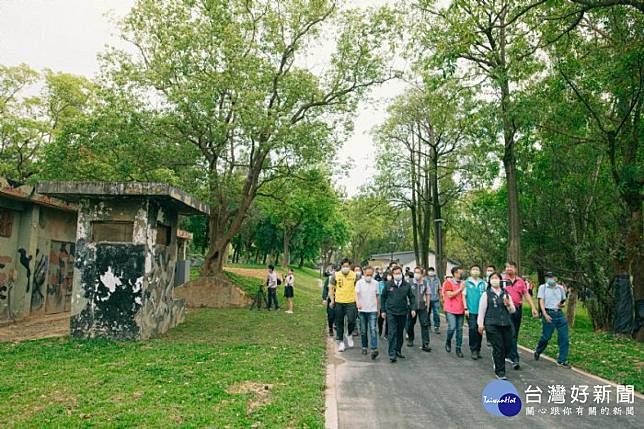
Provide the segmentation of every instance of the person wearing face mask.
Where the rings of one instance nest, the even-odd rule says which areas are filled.
[[[465,287],[463,291],[463,299],[465,310],[465,317],[468,323],[468,330],[469,346],[471,354],[472,360],[481,359],[480,349],[481,351],[482,335],[478,333],[477,324],[477,320],[479,304],[482,295],[485,291],[487,287],[487,282],[480,277],[480,268],[476,263],[470,267],[470,275],[465,282]]]
[[[477,320],[478,332],[481,336],[485,329],[486,336],[492,343],[493,353],[494,371],[497,378],[503,380],[507,379],[505,373],[505,361],[511,349],[513,329],[511,318],[511,314],[517,311],[510,296],[501,286],[501,275],[497,273],[493,273],[490,277],[489,286],[481,297],[479,304]]]
[[[488,283],[489,285],[489,280],[490,276],[496,272],[496,268],[495,266],[490,264],[486,268],[486,275],[485,279]]]
[[[364,355],[368,354],[368,347],[371,346],[371,360],[375,359],[378,355],[378,344],[376,328],[376,323],[378,315],[378,283],[373,277],[373,268],[368,266],[364,270],[364,276],[357,282],[355,290],[356,296],[356,303],[359,315],[362,353]]]
[[[510,294],[514,305],[517,311],[512,314],[512,320],[514,329],[513,334],[512,348],[507,359],[512,363],[514,370],[520,369],[519,356],[517,348],[519,332],[521,324],[522,314],[522,305],[523,297],[525,297],[531,307],[532,316],[536,318],[538,314],[532,298],[528,292],[527,286],[522,278],[518,276],[516,263],[511,261],[506,263],[505,270],[506,273],[503,279],[505,283],[505,291]]]
[[[570,367],[567,361],[569,346],[569,341],[568,322],[562,310],[566,299],[566,293],[564,287],[557,283],[557,279],[552,272],[547,272],[545,276],[546,278],[546,283],[539,286],[537,296],[542,314],[542,334],[534,353],[534,359],[539,360],[540,356],[545,350],[552,335],[555,329],[557,330],[557,337],[559,349],[559,354],[557,358],[557,365],[567,368]]]
[[[330,278],[329,286],[331,301],[330,305],[335,309],[335,321],[337,348],[339,352],[343,352],[347,347],[353,347],[354,345],[352,334],[355,328],[357,317],[357,310],[355,299],[356,273],[351,270],[351,262],[348,258],[344,258],[341,262],[341,269]],[[345,340],[345,332],[344,328],[345,322],[345,318],[347,323],[347,334]]]
[[[433,318],[432,320],[435,334],[440,334],[439,326],[440,328],[440,281],[433,266],[428,269],[425,281],[428,293],[429,293],[428,319]]]
[[[426,352],[431,352],[430,342],[429,325],[429,319],[427,311],[429,304],[429,294],[423,278],[423,271],[421,267],[416,267],[414,270],[413,279],[411,283],[411,287],[416,299],[416,313],[414,317],[411,313],[408,313],[407,320],[406,329],[408,337],[408,347],[413,347],[414,343],[415,334],[414,330],[417,318],[420,322],[422,345],[421,349]]]
[[[386,283],[382,293],[381,300],[380,309],[382,317],[386,319],[388,327],[388,353],[391,363],[395,363],[398,358],[406,358],[401,352],[403,341],[404,329],[408,311],[414,318],[416,314],[416,298],[409,283],[405,280],[400,267],[397,266],[392,269],[393,280]]]
[[[451,351],[451,343],[454,333],[456,337],[456,356],[460,358],[464,357],[461,350],[462,346],[464,313],[464,306],[462,292],[464,288],[464,284],[461,279],[462,271],[458,266],[451,268],[452,278],[447,278],[443,285],[443,292],[444,308],[448,325],[448,329],[446,338],[445,349],[449,354]]]
[[[356,284],[362,277],[362,269],[360,266],[356,265],[353,269],[356,275]],[[353,332],[352,331],[352,336],[356,337],[359,335],[358,330],[360,326],[360,322],[359,317],[357,312],[356,315],[356,319],[355,328]]]

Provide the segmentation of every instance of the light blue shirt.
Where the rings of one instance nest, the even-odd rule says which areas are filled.
[[[557,284],[550,286],[546,284],[539,285],[537,297],[544,300],[544,307],[547,309],[560,309],[559,304],[562,300],[566,299],[566,294],[564,289],[561,285]]]

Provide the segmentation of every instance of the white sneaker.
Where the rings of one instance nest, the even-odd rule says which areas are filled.
[[[340,341],[338,344],[338,352],[344,352],[345,350],[345,345],[343,341]]]
[[[354,341],[351,334],[347,338],[347,345],[349,348],[353,348],[354,346]]]
[[[293,314],[293,311],[288,310],[284,313],[290,314]]]

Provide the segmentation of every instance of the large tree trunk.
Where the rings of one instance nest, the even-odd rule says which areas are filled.
[[[519,273],[521,269],[521,248],[520,239],[521,225],[515,153],[515,138],[516,128],[511,113],[512,108],[511,104],[506,57],[506,48],[507,42],[505,24],[506,11],[500,15],[499,52],[499,61],[496,71],[501,94],[501,109],[504,143],[504,153],[503,158],[508,197],[508,244],[507,255],[508,259],[516,263]]]
[[[293,233],[293,232],[287,229],[284,233],[283,244],[283,248],[282,269],[287,270],[289,262],[290,256],[290,243]]]

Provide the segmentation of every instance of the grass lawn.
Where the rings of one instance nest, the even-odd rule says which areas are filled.
[[[584,306],[578,302],[574,327],[570,329],[569,334],[570,341],[569,360],[572,366],[620,384],[633,384],[636,391],[644,393],[644,345],[636,342],[629,338],[618,337],[604,332],[595,332],[592,328],[592,324]],[[532,318],[529,305],[524,303],[519,343],[534,350],[541,335],[541,320]],[[544,354],[556,358],[558,351],[556,330]]]
[[[317,274],[312,270],[296,270],[295,314],[262,311],[201,309],[189,311],[186,322],[162,337],[143,342],[116,342],[104,340],[71,341],[67,338],[0,344],[0,396],[4,403],[0,410],[0,427],[32,428],[53,427],[164,427],[175,426],[201,428],[298,427],[324,427],[324,388],[325,331],[323,310],[319,303],[320,290],[317,285]],[[258,285],[257,280],[235,275],[233,279],[241,279],[249,285]]]

